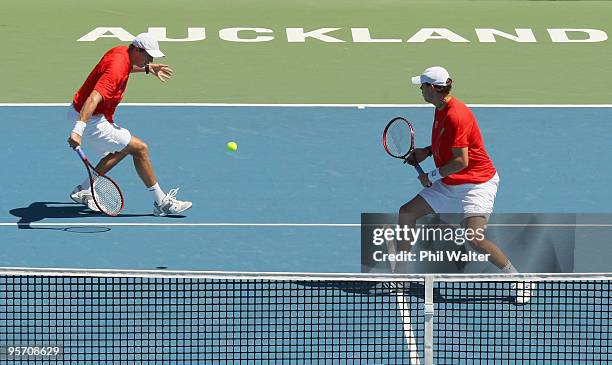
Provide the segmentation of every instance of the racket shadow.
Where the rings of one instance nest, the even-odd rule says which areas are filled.
[[[91,227],[80,228],[76,227],[52,228],[54,227],[33,227],[30,223],[35,223],[48,218],[61,219],[100,217],[100,214],[92,214],[92,211],[83,205],[71,202],[49,202],[33,202],[27,207],[23,207],[11,209],[8,213],[20,219],[17,223],[18,229],[41,229],[65,231],[75,233],[98,233],[112,230],[108,227],[98,227],[98,230]],[[121,214],[113,219],[133,217],[142,217],[155,216],[152,214]]]
[[[346,293],[368,296],[388,296],[400,293],[424,300],[425,293],[425,289],[423,284],[416,282],[401,282],[397,283],[393,282],[391,284],[386,282],[364,281],[312,281],[310,282],[296,282],[301,286],[315,289],[329,289],[340,290]]]

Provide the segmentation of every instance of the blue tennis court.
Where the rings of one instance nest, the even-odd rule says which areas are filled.
[[[77,157],[66,145],[65,106],[47,107],[1,107],[0,116],[5,122],[0,141],[4,146],[5,173],[0,174],[3,206],[0,232],[5,249],[0,255],[5,266],[147,269],[166,267],[170,269],[268,271],[359,272],[359,218],[363,212],[394,212],[420,189],[413,170],[386,156],[379,139],[384,123],[395,115],[407,115],[415,124],[417,145],[428,144],[433,109],[427,108],[281,107],[248,107],[126,106],[118,109],[117,121],[149,144],[154,167],[163,189],[181,187],[180,196],[193,201],[194,206],[184,218],[159,218],[152,216],[152,200],[127,158],[110,175],[119,182],[127,199],[122,217],[112,218],[89,214],[67,197],[71,189],[83,180],[85,172]],[[514,212],[596,213],[608,211],[612,195],[606,183],[612,178],[612,171],[602,167],[609,146],[606,120],[612,119],[612,108],[532,108],[475,108],[487,148],[502,178],[494,210],[499,213]],[[236,153],[226,151],[225,142],[236,139],[240,146]],[[82,228],[78,224],[100,226]]]
[[[420,189],[413,170],[386,156],[379,139],[386,121],[397,115],[409,116],[415,125],[418,145],[428,144],[433,110],[425,107],[380,107],[160,106],[124,106],[117,112],[117,122],[148,143],[157,175],[163,188],[181,187],[181,196],[195,203],[185,217],[161,218],[152,215],[152,200],[127,158],[111,174],[120,184],[126,197],[126,210],[115,219],[93,214],[70,201],[67,193],[85,177],[80,161],[64,142],[69,128],[64,121],[65,106],[0,107],[0,116],[6,123],[0,141],[5,147],[5,173],[0,174],[4,209],[0,214],[0,234],[4,245],[0,258],[4,267],[74,268],[132,270],[198,270],[215,271],[355,273],[360,271],[360,214],[366,212],[394,212]],[[221,357],[203,357],[210,361],[255,361],[263,347],[283,352],[290,363],[304,363],[303,351],[342,351],[347,357],[318,359],[318,363],[369,363],[363,359],[375,358],[384,363],[405,363],[423,357],[422,341],[411,342],[425,333],[420,319],[407,324],[427,299],[421,289],[412,289],[405,304],[388,295],[380,299],[315,282],[264,287],[264,292],[242,291],[243,281],[201,290],[198,284],[192,298],[174,303],[187,283],[173,279],[112,281],[79,277],[38,282],[49,294],[39,299],[56,301],[71,297],[65,288],[91,288],[74,302],[86,310],[70,324],[62,323],[65,332],[78,331],[80,320],[94,331],[104,321],[115,330],[87,335],[101,343],[91,349],[114,351],[112,333],[130,336],[157,327],[169,330],[140,346],[143,356],[129,360],[191,361],[181,350],[199,348],[224,353]],[[606,121],[612,119],[612,108],[476,107],[475,111],[489,151],[502,179],[495,212],[603,213],[609,210],[611,171],[601,167],[609,145]],[[517,307],[506,300],[510,288],[484,283],[491,297],[481,298],[473,286],[443,287],[435,293],[438,313],[437,332],[450,333],[460,326],[467,333],[485,333],[435,343],[437,363],[453,363],[451,355],[459,351],[460,363],[470,363],[470,355],[460,351],[467,344],[480,353],[524,353],[532,361],[578,363],[581,351],[588,353],[586,361],[609,361],[609,354],[596,351],[600,348],[609,349],[609,281],[575,286],[553,283],[529,306]],[[24,300],[33,306],[32,298],[19,294],[29,279],[16,278],[3,284],[12,301]],[[244,327],[273,336],[233,342],[227,335]],[[358,329],[367,341],[332,343],[327,338],[336,332],[347,333]],[[398,315],[371,320],[367,313],[354,317],[365,307],[376,313],[377,304]],[[96,302],[95,289],[109,284],[116,302]],[[295,327],[313,333],[309,338],[277,335]],[[130,312],[133,288],[140,300],[147,301],[141,312]],[[213,306],[200,312],[192,307],[209,289],[214,296],[199,304]],[[373,354],[394,351],[404,361],[392,362]],[[168,352],[155,359],[156,343],[169,343]],[[238,152],[227,152],[224,144],[231,139],[239,142]],[[198,333],[211,331],[219,336],[199,343]],[[107,358],[93,352],[77,361],[99,361]],[[529,338],[542,330],[553,331],[553,338]],[[195,323],[212,313],[213,322],[199,328]],[[372,332],[388,339],[380,348],[373,339]],[[222,310],[232,311],[231,320],[215,317]],[[35,321],[27,312],[10,320]],[[516,358],[494,358],[497,362],[522,363]],[[280,317],[265,317],[268,310],[281,311]],[[590,318],[580,311],[593,310],[600,317]],[[443,314],[456,311],[466,314],[455,318]],[[495,313],[504,313],[504,322],[496,322]],[[146,314],[146,323],[129,328]],[[606,256],[605,246],[593,256]],[[322,317],[322,322],[309,322],[313,316]],[[264,312],[262,317],[239,314]],[[43,317],[49,326],[56,319]],[[119,352],[114,358],[128,359]],[[565,355],[555,351],[564,347]],[[46,312],[46,307],[31,313]]]

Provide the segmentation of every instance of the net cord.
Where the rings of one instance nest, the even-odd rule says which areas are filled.
[[[105,269],[45,268],[17,267],[0,267],[0,275],[66,276],[91,277],[125,277],[180,278],[240,279],[295,280],[342,280],[385,281],[389,282],[402,281],[419,281],[424,282],[426,277],[431,277],[436,281],[458,282],[481,281],[498,281],[511,282],[519,280],[545,281],[566,280],[612,280],[612,273],[539,273],[499,274],[378,274],[356,273],[320,273],[298,272],[244,272],[212,271],[158,270],[127,270]]]

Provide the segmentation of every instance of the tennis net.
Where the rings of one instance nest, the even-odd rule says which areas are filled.
[[[499,275],[414,275],[322,274],[73,270],[16,269],[0,269],[0,361],[15,364],[169,364],[240,363],[283,364],[323,363],[328,364],[441,364],[612,363],[610,275],[520,275],[511,277]],[[518,305],[515,283],[528,283],[533,287],[526,303]]]
[[[371,278],[350,278],[332,275],[320,277],[312,276],[250,275],[235,273],[203,273],[83,272],[74,271],[51,273],[6,273],[0,276],[0,345],[4,358],[15,364],[181,364],[236,363],[290,364],[317,363],[408,364],[417,362],[422,355],[422,341],[423,315],[419,316],[419,292],[412,295],[397,294],[397,289],[408,285],[404,282],[375,281]],[[414,318],[421,318],[420,322],[411,322]]]
[[[512,283],[500,281],[437,281],[435,297],[436,306],[434,326],[433,353],[435,364],[601,364],[612,363],[611,286],[611,277],[598,279],[573,277],[536,279],[527,277],[531,290],[529,301],[522,305],[517,305]],[[516,281],[523,284],[527,281]]]

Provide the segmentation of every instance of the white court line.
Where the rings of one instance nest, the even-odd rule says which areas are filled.
[[[37,226],[102,226],[106,227],[111,226],[164,226],[169,227],[173,226],[180,227],[315,227],[346,227],[348,228],[361,227],[360,223],[157,223],[135,222],[61,222],[54,223],[48,222],[33,222],[29,223],[5,222],[0,222],[0,227]],[[488,224],[487,227],[574,227],[601,228],[612,227],[612,224],[505,224],[501,224]],[[424,225],[420,224],[417,226],[459,226],[456,224],[440,224]]]
[[[159,106],[186,107],[294,107],[298,108],[311,107],[340,108],[433,108],[432,104],[383,104],[361,103],[334,104],[316,103],[311,104],[289,103],[224,103],[123,103],[119,106],[146,106],[155,107]],[[612,108],[612,104],[466,104],[470,107],[477,108]],[[70,105],[70,103],[0,103],[0,107],[65,107]]]
[[[400,313],[400,316],[403,322],[404,335],[410,354],[410,365],[420,365],[420,359],[417,348],[416,337],[413,330],[412,325],[412,320],[411,315],[410,308],[403,293],[400,290],[397,294],[397,301]]]
[[[488,227],[612,227],[612,223],[591,224],[589,223],[582,224],[580,223],[576,224],[548,223],[537,224],[537,223],[532,224],[510,223],[490,223],[485,226]],[[440,224],[417,224],[417,226],[422,227],[446,227],[450,226],[459,227],[461,224],[453,223],[442,223]],[[390,224],[388,225],[396,227],[397,224],[394,225]]]
[[[11,227],[20,226],[96,226],[162,226],[193,227],[360,227],[360,224],[326,223],[151,223],[135,222],[131,223],[125,222],[110,222],[106,223],[98,222],[64,222],[52,223],[48,222],[14,223],[1,222],[0,226],[7,226]]]

